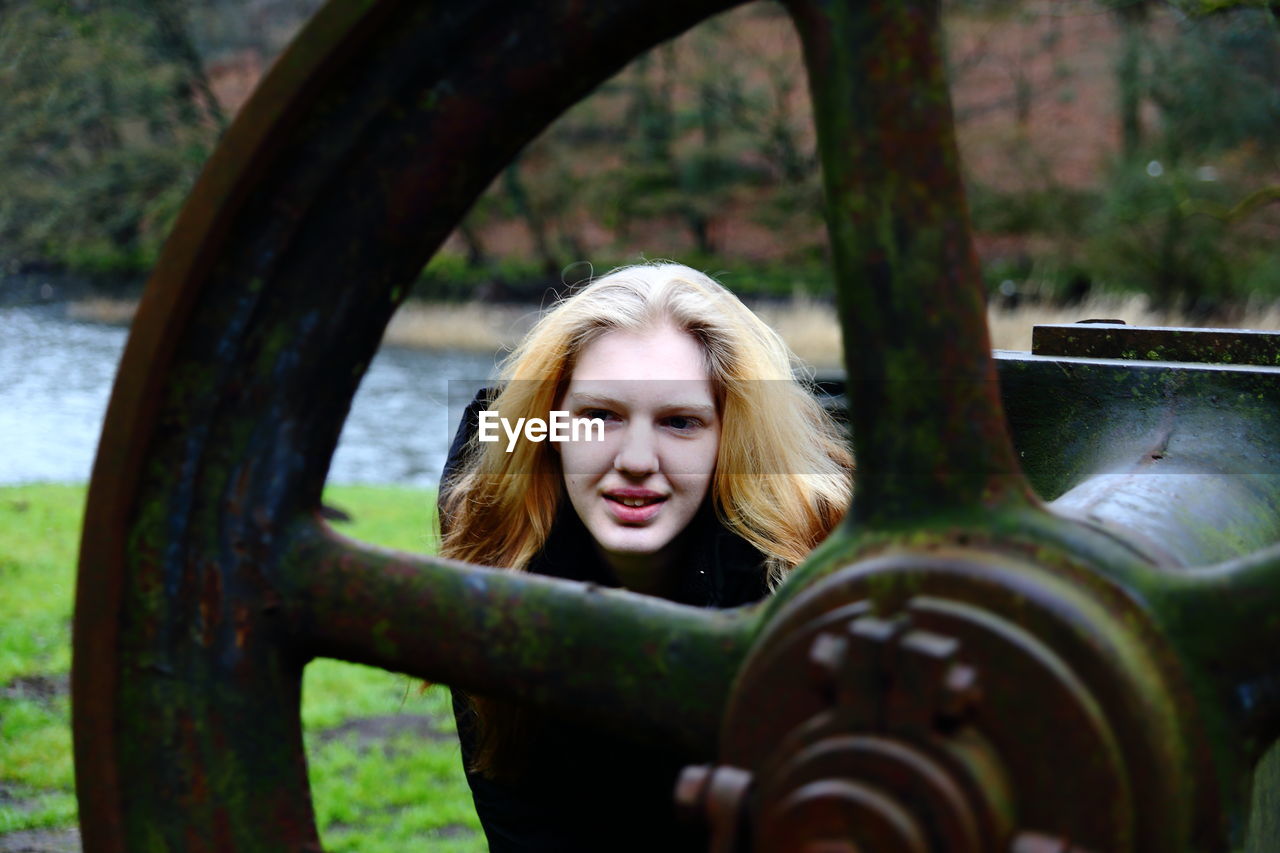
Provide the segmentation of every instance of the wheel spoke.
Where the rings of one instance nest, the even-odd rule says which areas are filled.
[[[859,468],[853,519],[868,524],[900,522],[943,511],[1025,500],[1029,492],[1017,466],[1006,430],[990,349],[980,274],[972,246],[941,49],[937,0],[878,0],[862,3],[793,0],[789,4],[805,47],[828,204],[828,219],[836,268],[855,451]]]
[[[329,532],[317,528],[300,532],[286,571],[299,579],[310,652],[377,666],[497,697],[516,698],[628,732],[637,738],[674,742],[701,755],[712,749],[732,680],[756,631],[755,610],[716,611],[678,605],[664,600],[581,583],[484,568],[448,560],[387,551],[340,538]]]

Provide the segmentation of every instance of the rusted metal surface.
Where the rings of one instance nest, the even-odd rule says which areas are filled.
[[[1096,571],[1126,588],[1154,615],[1188,672],[1212,730],[1226,799],[1243,808],[1239,785],[1280,731],[1280,660],[1274,652],[1280,594],[1280,454],[1280,368],[1247,366],[1134,364],[1115,361],[1009,355],[1000,359],[1002,384],[1031,479],[1055,510],[1116,537],[1143,558],[1138,561],[1101,560]]]
[[[504,3],[333,2],[327,5],[274,67],[207,166],[144,296],[110,408],[89,498],[78,589],[73,682],[77,780],[83,833],[88,850],[302,849],[316,846],[297,711],[301,668],[314,653],[282,562],[298,520],[311,518],[353,392],[409,282],[496,172],[553,118],[637,54],[728,5],[698,1],[659,8],[638,1],[586,6],[565,0],[516,8]]]
[[[874,0],[855,3],[796,0],[788,3],[804,47],[821,155],[844,341],[853,443],[860,468],[852,521],[871,524],[903,522],[935,513],[945,507],[996,506],[1030,500],[1009,445],[990,356],[983,291],[966,211],[943,61],[938,3],[927,0]]]
[[[1148,327],[1098,323],[1082,324],[1038,325],[1033,328],[1032,351],[1034,355],[1089,357],[1093,358],[1280,366],[1280,332],[1251,330]]]
[[[814,94],[849,375],[847,391],[860,470],[851,518],[762,609],[725,614],[360,546],[333,536],[317,517],[325,471],[356,386],[406,285],[501,166],[558,114],[634,56],[732,2],[364,3],[329,3],[267,77],[210,162],[148,287],[116,384],[90,492],[77,593],[73,687],[77,785],[87,851],[317,849],[298,715],[301,670],[314,655],[335,655],[589,717],[591,722],[685,745],[691,760],[716,760],[682,780],[680,805],[707,823],[712,849],[849,850],[1182,851],[1239,849],[1253,803],[1276,803],[1276,764],[1250,792],[1253,769],[1280,737],[1280,467],[1280,369],[1009,355],[992,361],[958,169],[934,3],[923,0],[792,0]],[[1254,812],[1250,851],[1277,850],[1280,830]]]
[[[720,761],[752,770],[762,781],[751,806],[760,833],[772,818],[769,803],[784,801],[795,792],[778,791],[779,769],[813,744],[868,734],[925,757],[909,763],[912,788],[887,768],[848,762],[833,776],[873,786],[909,811],[934,850],[1005,850],[1022,831],[1062,837],[1090,850],[1183,850],[1192,836],[1208,839],[1218,832],[1215,791],[1196,790],[1198,780],[1211,775],[1211,753],[1196,722],[1182,709],[1190,694],[1176,660],[1142,610],[1097,576],[1063,567],[1056,572],[997,551],[934,548],[924,551],[895,549],[826,578],[795,598],[773,622],[745,666],[726,717]],[[814,657],[829,674],[814,681]]]
[[[997,361],[1020,456],[1036,489],[1061,512],[1121,532],[1153,561],[1166,565],[1205,565],[1255,551],[1280,540],[1280,368],[1217,365],[1168,365],[1003,353]]]

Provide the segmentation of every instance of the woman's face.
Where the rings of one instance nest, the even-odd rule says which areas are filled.
[[[559,408],[570,412],[570,416],[604,419],[603,441],[571,441],[558,444],[570,502],[624,586],[635,591],[661,594],[671,590],[673,559],[679,556],[677,539],[694,517],[707,494],[717,458],[720,426],[711,380],[705,368],[702,349],[691,335],[666,324],[644,332],[611,331],[591,342],[581,352]]]

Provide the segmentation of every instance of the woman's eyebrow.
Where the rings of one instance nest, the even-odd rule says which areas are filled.
[[[597,406],[605,408],[618,407],[624,405],[618,400],[607,396],[584,392],[571,392],[566,399],[566,404],[570,404],[571,407],[590,406]]]
[[[696,402],[671,402],[665,404],[660,407],[660,412],[679,412],[683,414],[689,414],[698,415],[707,418],[713,417],[716,413],[716,409],[713,405]]]
[[[572,392],[565,398],[565,405],[571,408],[578,408],[586,406],[594,406],[604,408],[625,408],[627,404],[609,396],[588,392]],[[716,406],[698,401],[677,401],[664,402],[659,408],[661,412],[677,411],[709,417],[714,416],[716,412]]]

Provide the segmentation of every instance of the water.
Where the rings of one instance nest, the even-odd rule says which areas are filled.
[[[33,482],[86,482],[90,475],[107,403],[127,334],[125,329],[68,320],[64,305],[0,307],[0,485]],[[330,483],[368,482],[431,486],[437,483],[460,408],[472,387],[492,373],[493,357],[464,353],[438,353],[384,347],[372,363],[355,399],[329,472]]]

